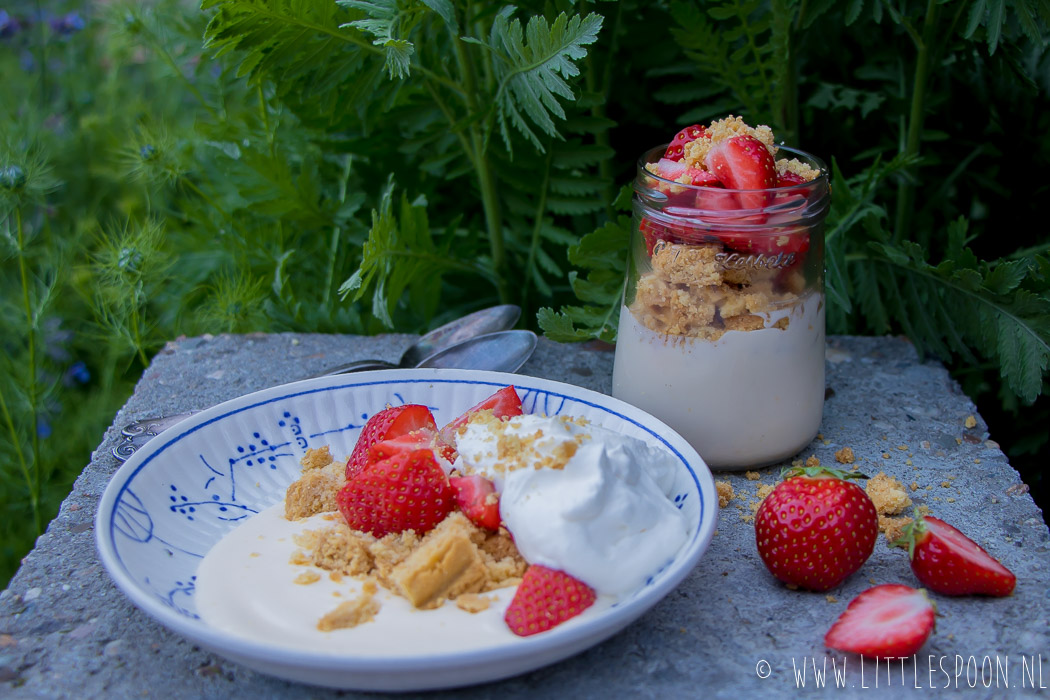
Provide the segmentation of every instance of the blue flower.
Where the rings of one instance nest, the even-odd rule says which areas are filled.
[[[84,362],[78,361],[70,366],[67,371],[64,383],[68,386],[74,383],[85,384],[89,382],[91,377],[90,372]]]
[[[20,31],[21,25],[17,19],[9,14],[6,10],[0,9],[0,39],[6,39],[12,37]]]
[[[53,16],[48,20],[52,31],[60,36],[67,37],[72,35],[82,30],[85,26],[85,22],[78,12],[74,11],[64,15]]]

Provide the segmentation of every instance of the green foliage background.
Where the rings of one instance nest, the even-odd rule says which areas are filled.
[[[1047,451],[1047,368],[1050,361],[1050,235],[1040,206],[1049,147],[1050,0],[718,0],[525,1],[515,7],[486,0],[205,0],[202,8],[171,0],[143,4],[40,7],[26,2],[0,9],[0,483],[0,581],[5,581],[54,512],[153,352],[178,334],[288,330],[351,333],[418,331],[499,300],[523,305],[525,322],[559,340],[614,339],[630,219],[623,212],[636,156],[686,125],[733,113],[773,126],[779,138],[823,157],[833,165],[833,209],[827,233],[830,332],[905,333],[924,351],[948,361],[1027,480],[1038,487]]]

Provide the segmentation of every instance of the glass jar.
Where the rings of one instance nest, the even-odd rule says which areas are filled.
[[[821,423],[824,395],[825,318],[823,225],[831,199],[826,166],[811,155],[781,146],[775,158],[795,158],[820,173],[812,180],[800,184],[763,190],[734,190],[681,184],[658,176],[645,167],[658,161],[665,150],[662,146],[646,153],[638,162],[633,201],[634,226],[614,364],[612,394],[657,416],[687,439],[713,469],[744,469],[775,463],[799,453],[815,436]]]

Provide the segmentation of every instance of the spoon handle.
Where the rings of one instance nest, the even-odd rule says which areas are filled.
[[[377,359],[365,359],[351,362],[329,369],[319,374],[311,376],[310,378],[322,377],[368,370],[387,369],[394,369],[400,367],[397,364]]]

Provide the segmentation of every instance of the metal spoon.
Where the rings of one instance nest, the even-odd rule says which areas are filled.
[[[374,359],[359,360],[338,366],[315,376],[326,376],[364,370],[380,369],[418,367],[422,361],[437,352],[473,337],[512,328],[520,316],[521,308],[515,305],[501,305],[480,310],[462,317],[428,332],[406,349],[397,363]]]
[[[506,330],[477,336],[437,352],[421,361],[417,367],[426,368],[459,368],[498,371],[512,373],[517,371],[531,356],[537,344],[537,336],[533,332],[525,330]]]
[[[520,330],[509,330],[481,335],[443,349],[425,358],[417,366],[429,368],[457,368],[515,372],[528,360],[535,348],[537,341],[536,335],[530,331]],[[140,447],[161,432],[196,413],[196,411],[168,416],[139,420],[126,425],[122,430],[122,440],[111,452],[119,461],[125,461]],[[332,371],[321,376],[334,375],[342,372]],[[352,369],[344,372],[360,371]]]

